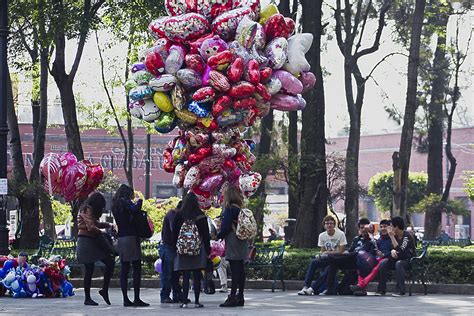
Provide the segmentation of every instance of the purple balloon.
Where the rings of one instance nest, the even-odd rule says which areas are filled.
[[[293,96],[279,93],[280,94],[273,95],[270,101],[271,105],[271,108],[274,109],[282,111],[293,111],[301,109],[302,105],[301,104],[301,100],[297,96]],[[304,104],[303,109],[304,107],[307,104]]]
[[[282,70],[277,70],[272,73],[272,78],[276,78],[280,80],[282,86],[281,91],[288,94],[295,95],[302,93],[303,89],[303,85],[300,80],[299,80],[289,72]]]
[[[161,260],[160,258],[156,260],[154,264],[155,271],[160,274],[162,274],[162,258]]]
[[[303,92],[305,92],[309,90],[314,87],[316,82],[316,78],[314,74],[311,72],[302,72],[299,78],[303,86]]]
[[[144,63],[136,63],[134,64],[133,64],[131,68],[131,72],[134,73],[141,70],[145,70],[146,68]]]

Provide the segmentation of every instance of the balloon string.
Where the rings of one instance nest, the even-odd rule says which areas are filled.
[[[52,191],[51,174],[51,169],[50,171],[51,167],[50,161],[51,159],[51,155],[49,155],[48,158],[48,188],[50,196],[52,196]]]

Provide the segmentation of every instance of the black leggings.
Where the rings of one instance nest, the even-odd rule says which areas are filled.
[[[114,269],[115,263],[113,257],[108,257],[101,260],[105,265],[104,275],[103,280],[103,284],[102,289],[107,292],[109,287],[110,282]],[[84,285],[85,298],[90,300],[90,293],[93,271],[94,273],[94,267],[95,263],[87,263],[89,264],[84,264],[85,268]]]
[[[127,292],[128,288],[128,275],[130,270],[130,266],[132,265],[133,271],[133,280],[134,296],[134,300],[137,301],[140,299],[140,295],[141,273],[141,260],[138,260],[130,262],[121,262],[122,267],[120,277],[120,283],[124,301],[128,300]]]
[[[229,262],[232,276],[231,287],[231,296],[235,296],[237,292],[237,287],[239,290],[239,295],[243,295],[245,284],[245,276],[244,261],[242,260],[228,260]]]
[[[182,303],[186,303],[188,296],[190,284],[191,271],[193,274],[193,283],[195,299],[195,304],[198,304],[199,302],[200,293],[201,289],[201,271],[199,270],[194,270],[190,271],[184,271],[183,274],[183,287],[182,285],[183,290]]]

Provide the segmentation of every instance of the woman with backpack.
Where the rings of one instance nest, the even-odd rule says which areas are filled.
[[[141,269],[141,241],[137,230],[132,218],[139,215],[142,207],[142,201],[140,198],[136,204],[131,200],[134,198],[134,192],[132,188],[124,184],[122,184],[117,191],[112,200],[112,211],[118,227],[118,248],[121,264],[120,283],[123,296],[123,305],[126,307],[132,306],[137,307],[145,307],[150,305],[144,302],[140,299]],[[128,286],[128,276],[131,265],[133,269],[134,302],[130,301],[127,294]]]
[[[239,215],[243,206],[243,198],[238,188],[230,184],[225,190],[224,194],[223,209],[224,209],[222,222],[220,230],[217,236],[217,239],[225,239],[225,259],[229,262],[232,276],[231,289],[230,294],[224,303],[220,304],[220,307],[229,307],[244,306],[244,297],[245,277],[244,262],[247,258],[249,246],[247,240],[242,240],[238,238],[236,232]],[[237,295],[237,287],[239,291]]]
[[[207,218],[200,208],[195,194],[191,192],[186,195],[182,201],[182,207],[175,217],[173,226],[174,242],[176,249],[177,256],[175,262],[175,271],[183,272],[183,291],[181,308],[188,308],[188,297],[191,272],[193,275],[193,281],[195,300],[195,308],[202,308],[203,306],[199,301],[201,286],[201,271],[207,268],[208,253],[210,255],[210,236]]]
[[[104,246],[100,240],[102,233],[100,229],[113,228],[112,224],[104,222],[98,222],[106,205],[105,197],[100,193],[96,192],[88,197],[81,207],[77,216],[78,224],[77,255],[78,262],[84,264],[85,268],[84,285],[85,300],[83,304],[97,307],[98,303],[91,299],[90,293],[92,277],[94,270],[94,265],[96,261],[102,261],[105,265],[103,286],[99,293],[107,304],[110,305],[108,291],[110,280],[114,270],[114,255],[111,250]]]

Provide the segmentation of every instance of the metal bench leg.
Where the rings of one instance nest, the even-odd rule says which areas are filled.
[[[285,288],[285,283],[283,277],[283,268],[282,266],[279,270],[279,276],[282,286],[282,291],[283,291],[287,290]]]
[[[276,280],[276,269],[273,265],[272,270],[272,275],[273,279],[272,288],[272,292],[276,291],[275,290]]]

